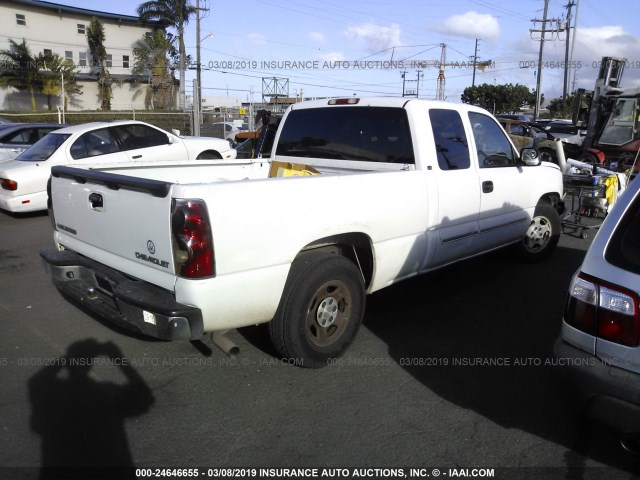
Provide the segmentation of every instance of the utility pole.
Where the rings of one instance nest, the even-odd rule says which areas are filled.
[[[200,22],[202,17],[201,12],[204,11],[208,13],[209,9],[200,7],[200,0],[196,0],[196,77],[196,83],[197,93],[195,90],[193,96],[195,104],[196,96],[199,103],[198,108],[199,113],[201,110],[201,97],[202,88],[201,79],[201,44],[202,40],[200,36]],[[194,136],[200,136],[200,113],[194,124]]]
[[[554,22],[558,24],[560,20],[555,18],[551,19],[547,19],[549,0],[545,0],[544,6],[543,19],[541,20],[535,19],[531,20],[535,23],[541,23],[542,25],[541,29],[531,29],[530,33],[538,32],[541,33],[539,54],[537,68],[536,95],[536,103],[534,109],[534,122],[538,119],[540,103],[541,91],[542,66],[543,64],[543,53],[544,43],[546,40],[545,33],[559,33],[559,27],[549,29],[546,24]]]
[[[576,4],[575,18],[571,43],[570,63],[574,62],[573,61],[573,54],[575,45],[577,25],[578,20],[579,8],[579,0],[576,0]],[[572,90],[575,91],[575,80],[577,69],[574,69],[573,78]]]
[[[418,98],[419,94],[419,84],[420,78],[424,76],[421,70],[417,70],[417,80],[407,80],[406,77],[407,71],[401,72],[401,76],[403,80],[403,90],[402,97],[413,97]],[[411,88],[407,89],[406,86],[407,83],[412,84],[415,82],[416,86],[415,89]]]
[[[570,0],[566,6],[567,10],[567,14],[565,30],[566,37],[565,42],[565,57],[564,74],[563,97],[563,101],[566,105],[569,85],[569,75],[570,69],[569,58],[569,54],[571,27],[571,10],[575,3],[571,0]]]
[[[472,85],[472,89],[475,85],[476,71],[476,69],[478,58],[477,54],[478,52],[478,45],[479,39],[475,39],[475,46],[473,60],[473,70]]]
[[[446,46],[445,42],[440,44],[441,50],[441,55],[439,65],[439,72],[437,82],[436,100],[444,101],[445,99],[446,79],[445,75],[446,55]]]

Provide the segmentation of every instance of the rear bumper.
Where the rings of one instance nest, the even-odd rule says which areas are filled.
[[[166,340],[193,340],[201,338],[204,334],[202,314],[199,308],[177,303],[172,293],[161,288],[143,281],[133,279],[104,265],[70,251],[59,251],[55,249],[47,249],[40,252],[45,266],[57,288],[69,299],[83,308],[118,326],[156,338]]]
[[[4,195],[0,190],[0,209],[15,213],[38,211],[47,209],[47,195],[46,191],[16,196]]]
[[[592,417],[599,420],[622,433],[640,433],[640,375],[615,365],[606,363],[594,356],[567,343],[559,337],[554,346],[554,354],[563,372],[576,388],[576,393],[586,404],[587,413]]]

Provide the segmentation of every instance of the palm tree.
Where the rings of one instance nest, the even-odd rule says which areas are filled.
[[[104,29],[102,23],[94,16],[86,30],[87,39],[90,52],[93,62],[93,67],[98,69],[99,96],[101,101],[101,110],[111,110],[111,85],[112,81],[109,73],[106,67],[106,60],[107,56],[106,49],[104,45],[105,37]]]
[[[172,71],[178,57],[178,53],[175,47],[176,39],[173,35],[162,30],[148,32],[134,45],[133,52],[135,60],[132,73],[138,77],[145,77],[148,85],[145,102],[147,108],[153,109],[157,106],[163,109],[175,108],[175,98],[174,79]]]
[[[77,83],[76,76],[78,72],[74,64],[56,54],[42,53],[37,56],[37,64],[43,68],[39,73],[42,84],[41,89],[41,93],[46,95],[48,109],[51,110],[52,106],[52,98],[62,93],[62,81],[64,81],[64,97],[62,101],[66,111],[67,97],[80,94],[82,93],[82,87]]]
[[[155,20],[171,26],[176,29],[179,47],[179,95],[178,104],[180,109],[184,109],[185,85],[185,72],[186,54],[184,40],[184,29],[189,20],[196,12],[196,8],[190,4],[189,0],[150,0],[138,5],[137,12],[142,21],[148,21]]]
[[[5,88],[13,87],[20,91],[29,91],[31,96],[31,107],[34,112],[36,109],[36,100],[35,96],[36,92],[40,90],[42,85],[38,72],[38,64],[37,59],[33,56],[24,39],[20,44],[9,38],[10,49],[0,51],[0,58],[5,66],[0,73],[0,87]]]

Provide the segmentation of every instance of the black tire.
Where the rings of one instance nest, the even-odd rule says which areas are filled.
[[[540,261],[548,257],[556,247],[559,240],[561,229],[561,220],[557,211],[549,203],[541,203],[536,207],[533,217],[525,235],[522,240],[518,245],[518,251],[522,260],[529,263]]]
[[[222,159],[222,157],[220,153],[216,151],[204,151],[197,156],[196,160],[220,159]]]
[[[584,152],[578,157],[578,161],[591,164],[599,164],[598,158],[592,153],[588,152]]]
[[[556,155],[551,149],[544,148],[539,151],[540,156],[540,160],[552,163],[558,164],[557,156]]]
[[[353,262],[339,255],[327,253],[312,253],[303,255],[293,262],[276,315],[269,324],[269,331],[274,347],[282,357],[295,360],[296,364],[308,368],[319,368],[328,364],[330,359],[340,356],[354,340],[363,318],[365,303],[365,293],[362,275]]]

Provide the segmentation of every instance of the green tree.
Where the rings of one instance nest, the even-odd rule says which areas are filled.
[[[573,114],[576,107],[577,98],[574,92],[568,96],[566,100],[562,98],[551,99],[547,107],[550,113],[553,118],[570,118]]]
[[[109,72],[106,66],[107,53],[104,44],[105,40],[105,36],[103,24],[94,16],[86,30],[87,39],[90,52],[92,59],[92,68],[98,77],[98,83],[99,95],[102,110],[111,110],[112,84],[112,80]]]
[[[62,100],[66,110],[67,97],[82,94],[82,87],[77,83],[76,76],[78,72],[74,64],[55,54],[41,54],[38,55],[37,64],[42,67],[39,71],[39,75],[41,83],[41,93],[46,95],[48,109],[52,110],[52,101],[53,97],[62,94],[62,81],[64,81],[64,97]]]
[[[150,0],[138,5],[137,12],[142,21],[148,21],[155,20],[170,26],[176,29],[179,48],[179,92],[178,105],[180,109],[184,109],[185,87],[185,71],[187,58],[184,41],[184,29],[190,18],[196,14],[196,8],[190,4],[189,0]]]
[[[18,43],[9,38],[10,49],[0,51],[0,58],[3,62],[3,67],[0,73],[0,88],[6,88],[12,87],[20,91],[29,91],[31,98],[31,107],[34,112],[36,109],[36,93],[40,91],[42,87],[41,79],[38,73],[38,64],[37,59],[33,56],[24,39],[22,43]]]
[[[138,78],[138,82],[145,81],[147,85],[145,101],[146,107],[152,109],[158,108],[163,109],[170,109],[175,107],[175,94],[173,69],[178,59],[178,52],[175,46],[176,39],[173,35],[162,30],[155,30],[152,32],[148,32],[134,45],[133,52],[135,60],[132,72]]]
[[[481,85],[466,88],[461,96],[462,103],[478,105],[485,109],[494,113],[516,113],[521,107],[534,105],[536,100],[535,91],[531,91],[525,86],[517,84],[515,85],[511,84],[491,85],[486,83]]]

